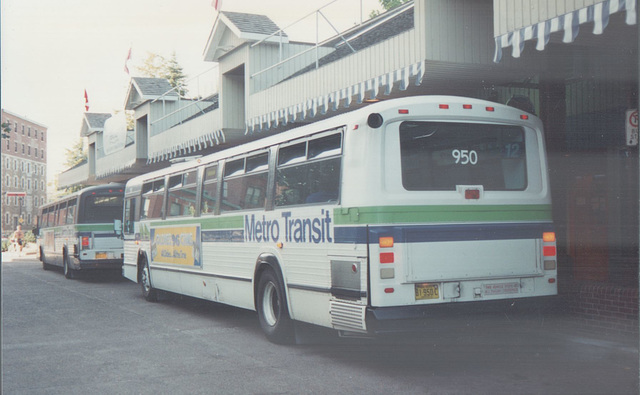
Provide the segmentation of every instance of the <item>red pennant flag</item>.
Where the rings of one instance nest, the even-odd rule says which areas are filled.
[[[88,95],[86,89],[84,91],[85,107],[85,111],[88,111],[89,109],[89,104]]]
[[[212,0],[211,6],[212,5],[215,9],[216,11],[220,12],[221,8],[221,6],[222,0]]]

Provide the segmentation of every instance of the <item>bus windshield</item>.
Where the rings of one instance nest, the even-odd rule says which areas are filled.
[[[400,124],[400,144],[403,187],[410,191],[437,191],[456,190],[456,185],[482,185],[484,190],[499,191],[515,191],[527,189],[527,177],[525,147],[525,134],[522,127],[506,125],[467,123],[406,121]]]
[[[99,195],[91,195],[85,197],[83,208],[78,219],[78,223],[108,223],[113,222],[113,220],[122,217],[123,205],[123,196]]]

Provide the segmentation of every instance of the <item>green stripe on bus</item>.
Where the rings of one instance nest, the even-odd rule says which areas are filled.
[[[470,206],[436,205],[434,206],[390,206],[372,207],[338,208],[334,210],[334,225],[398,223],[437,223],[460,222],[491,222],[514,221],[552,221],[551,205],[478,205]]]

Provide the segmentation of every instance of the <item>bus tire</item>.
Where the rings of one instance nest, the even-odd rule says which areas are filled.
[[[70,279],[74,279],[76,276],[75,272],[70,266],[68,254],[65,253],[63,256],[63,270],[65,278]]]
[[[288,344],[293,342],[294,338],[294,331],[293,322],[289,316],[284,286],[272,269],[267,269],[260,274],[257,292],[257,300],[256,307],[261,328],[269,341],[279,344]]]
[[[50,268],[49,264],[47,264],[45,259],[45,255],[42,249],[43,248],[39,248],[39,258],[42,263],[42,267],[45,271],[50,269]]]
[[[158,302],[158,291],[151,285],[149,264],[146,258],[142,258],[141,264],[140,277],[140,282],[143,296],[147,301],[152,302]]]

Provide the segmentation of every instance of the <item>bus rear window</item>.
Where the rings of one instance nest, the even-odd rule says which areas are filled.
[[[402,180],[405,189],[411,191],[439,191],[456,190],[456,185],[482,185],[485,191],[512,191],[523,190],[527,188],[525,138],[523,127],[504,125],[443,122],[428,122],[408,121],[400,124],[400,137]]]
[[[122,219],[123,205],[123,196],[93,195],[85,197],[83,211],[78,221],[80,223],[112,223],[116,219]]]

